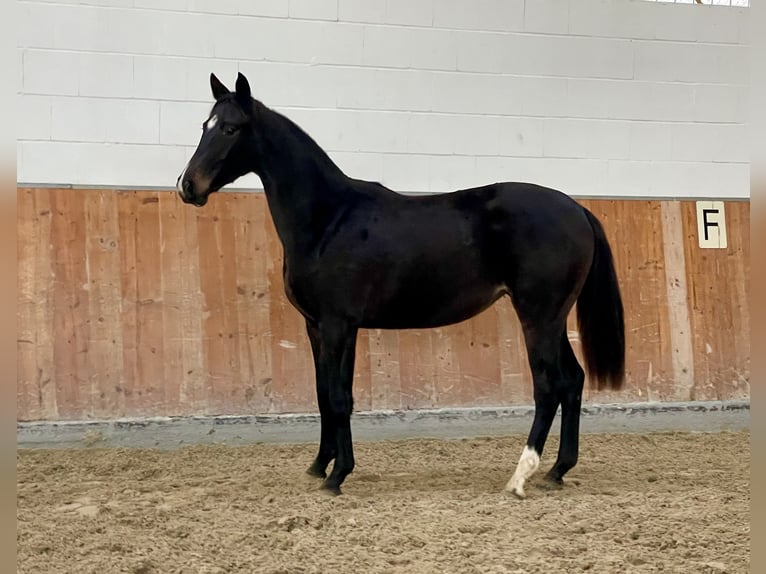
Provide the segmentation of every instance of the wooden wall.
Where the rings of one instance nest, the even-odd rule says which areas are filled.
[[[182,204],[173,192],[20,188],[18,192],[18,420],[61,420],[159,415],[275,413],[316,411],[313,368],[302,319],[284,298],[281,274],[281,250],[262,194],[220,193],[203,210]],[[586,392],[585,401],[699,400],[749,398],[749,202],[726,202],[728,249],[699,249],[694,201],[582,200],[603,221],[614,250],[626,308],[629,381],[621,394]],[[357,410],[400,409],[479,405],[532,404],[532,388],[519,325],[510,304],[504,300],[472,320],[441,329],[406,331],[362,331],[358,343],[355,395]],[[579,355],[575,323],[570,318],[570,336]]]

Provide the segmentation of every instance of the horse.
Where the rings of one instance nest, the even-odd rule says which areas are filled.
[[[396,329],[433,328],[461,322],[484,311],[505,295],[509,297],[522,327],[527,357],[533,380],[534,419],[515,470],[504,489],[524,499],[524,484],[536,472],[556,411],[561,407],[560,447],[556,461],[544,477],[557,486],[578,461],[581,396],[586,378],[567,337],[566,320],[575,303],[583,356],[591,385],[619,390],[625,379],[625,348],[623,306],[611,248],[601,224],[594,214],[561,191],[526,182],[504,182],[434,194],[408,194],[346,175],[300,126],[252,96],[248,79],[239,72],[233,93],[211,72],[212,109],[204,121],[197,148],[178,177],[175,189],[184,203],[202,208],[211,194],[251,171],[260,176],[271,216],[283,250],[283,278],[286,297],[304,319],[313,357],[320,424],[319,450],[306,472],[323,480],[320,489],[339,496],[343,482],[355,467],[350,420],[353,409],[353,377],[358,329]]]

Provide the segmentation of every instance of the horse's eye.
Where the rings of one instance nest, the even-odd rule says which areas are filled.
[[[232,135],[238,130],[238,126],[234,126],[228,125],[230,126],[225,126],[223,130],[226,135]]]

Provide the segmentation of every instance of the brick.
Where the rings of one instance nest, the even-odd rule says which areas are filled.
[[[278,17],[288,17],[289,4],[288,0],[240,0],[238,13],[242,15]]]
[[[542,77],[525,77],[520,79],[520,88],[522,96],[522,111],[524,115],[533,116],[562,116],[567,114],[566,106],[568,90],[568,80],[564,78]]]
[[[239,15],[240,7],[245,3],[240,0],[188,0],[187,11],[205,14],[205,13]]]
[[[539,183],[544,173],[545,167],[542,158],[496,157],[476,157],[476,163],[477,179],[487,184],[494,182],[516,182]]]
[[[701,7],[689,4],[680,4],[664,3],[657,6],[654,20],[655,24],[655,29],[654,38],[664,40],[692,42],[696,41],[697,37],[697,15]]]
[[[283,106],[303,106],[315,108],[334,108],[337,104],[337,94],[339,89],[335,82],[337,68],[287,63],[259,62],[244,62],[239,64],[239,69],[250,81],[253,96],[268,105]],[[229,80],[222,80],[227,86],[234,81],[235,76],[231,76]]]
[[[164,100],[185,100],[187,96],[186,82],[187,72],[187,60],[183,58],[173,58],[158,56],[134,56],[133,61],[133,78],[134,84],[133,95],[137,98]]]
[[[197,145],[201,135],[202,124],[209,115],[212,103],[182,102],[161,102],[159,116],[159,143],[166,145]]]
[[[52,105],[52,122],[51,139],[87,142],[139,143],[159,143],[159,102],[137,100],[93,99],[81,98],[57,98]]]
[[[434,192],[449,192],[465,188],[477,186],[487,182],[479,178],[476,168],[476,158],[469,156],[441,156],[437,155],[428,157],[429,168],[429,191]]]
[[[84,53],[79,56],[79,94],[83,96],[122,97],[133,97],[133,58],[129,56],[116,54],[108,54]]]
[[[544,158],[543,163],[543,171],[536,183],[556,189],[570,195],[585,196],[594,194],[596,188],[606,177],[608,169],[608,161],[599,159]]]
[[[421,70],[353,68],[335,68],[330,71],[331,81],[337,90],[337,106],[343,108],[418,111],[428,111],[432,109],[432,99],[439,98],[434,89],[434,79],[439,73]]]
[[[380,182],[383,178],[383,163],[382,154],[376,153],[334,151],[329,153],[330,157],[346,175],[353,178],[376,182]]]
[[[616,160],[609,160],[607,173],[604,182],[603,190],[605,195],[616,197],[633,197],[650,196],[656,192],[656,184],[653,180],[652,167],[651,163],[644,161]]]
[[[427,192],[430,188],[430,177],[428,156],[408,154],[382,154],[383,170],[382,184],[398,192]]]
[[[52,98],[48,96],[22,95],[17,98],[17,114],[21,121],[17,121],[16,135],[18,139],[27,140],[49,140],[51,137],[51,107]]]
[[[289,16],[292,18],[314,19],[323,20],[338,20],[338,0],[289,0]]]
[[[182,147],[153,145],[106,144],[76,144],[80,152],[77,160],[80,183],[88,185],[121,186],[119,185],[174,188],[178,176],[188,160]]]
[[[338,18],[343,21],[382,24],[431,26],[433,22],[433,0],[419,0],[415,2],[408,0],[338,0]]]
[[[69,52],[41,51],[28,49],[23,52],[23,92],[34,94],[69,95],[77,95],[79,91],[79,85],[80,54]]]
[[[407,114],[400,113],[365,111],[346,112],[340,116],[338,129],[341,137],[339,149],[343,151],[356,151],[401,153],[406,151],[407,141]]]
[[[508,117],[510,118],[497,118],[495,122],[498,128],[497,155],[501,155],[521,157],[541,157],[543,153],[543,144],[544,122],[538,119]]]
[[[671,124],[656,122],[630,122],[629,147],[629,158],[633,160],[668,160],[671,156]]]
[[[189,0],[133,0],[135,8],[149,8],[154,10],[186,11],[189,7]]]
[[[455,152],[456,142],[460,137],[457,116],[437,114],[408,114],[406,121],[406,146],[400,150],[415,154],[451,154]]]
[[[607,117],[613,119],[623,119],[665,121],[692,121],[694,114],[694,87],[689,84],[684,84],[637,82],[612,82],[604,85],[606,93],[601,97],[606,101]]]
[[[463,32],[457,34],[458,48],[458,69],[462,71],[571,77],[631,78],[633,74],[633,53],[630,41],[615,39],[504,34],[480,34]]]
[[[134,0],[81,0],[80,4],[94,6],[115,7],[130,8],[134,7]]]
[[[24,184],[80,184],[79,165],[83,160],[77,156],[82,151],[75,146],[62,142],[38,141],[17,141],[17,182]],[[93,158],[88,158],[89,163]]]
[[[696,40],[700,42],[739,43],[742,26],[747,24],[748,20],[749,9],[717,6],[696,6],[694,22],[696,34]]]
[[[501,149],[504,145],[507,134],[502,131],[505,126],[502,122],[505,118],[473,114],[471,115],[459,115],[445,116],[448,120],[451,148],[452,153],[467,156],[490,155],[498,155],[502,153]],[[432,132],[432,137],[438,139],[442,131],[437,124]]]
[[[417,30],[402,28],[375,26],[366,26],[364,30],[363,64],[369,66],[445,70],[455,70],[457,63],[457,46],[454,34],[446,31],[430,30]]]
[[[432,111],[471,113],[479,113],[499,115],[520,114],[524,106],[523,79],[511,76],[488,75],[448,74],[433,74],[432,97]]]
[[[620,159],[628,157],[629,141],[629,126],[627,122],[617,121],[582,119],[548,119],[543,121],[543,156],[548,157],[605,159]]]
[[[692,119],[696,121],[711,122],[730,122],[743,123],[747,120],[749,111],[748,90],[747,86],[705,85],[696,85],[694,89]]]
[[[626,2],[619,0],[577,0],[569,3],[569,22],[568,29],[569,33],[584,36],[595,36],[621,38],[633,38],[654,39],[656,22],[662,8],[655,3],[642,1]]]
[[[530,2],[525,2],[524,17],[524,31],[529,32],[556,34],[567,34],[569,25],[569,0],[535,0]]]
[[[722,45],[642,42],[635,45],[635,79],[655,81],[736,84],[746,85],[749,80],[749,60],[747,48],[739,45]]]
[[[379,0],[338,0],[338,4],[339,20],[354,22],[381,23],[386,23],[386,2]]]
[[[677,161],[743,163],[749,162],[749,140],[746,126],[741,124],[673,124],[671,131],[671,154],[670,159]]]
[[[524,0],[475,0],[468,2],[461,0],[434,0],[433,9],[433,27],[440,27],[481,31],[519,31],[523,29],[524,21]]]
[[[285,48],[275,52],[275,58],[285,61],[318,64],[362,65],[363,29],[362,25],[330,22],[292,21],[285,25],[281,35],[278,39],[278,46]],[[285,42],[284,38],[301,38],[301,42]]]
[[[434,12],[433,4],[436,0],[418,0],[414,2],[411,0],[386,0],[385,23],[398,25],[433,26]]]
[[[700,163],[698,164],[685,164],[685,187],[682,195],[690,196],[731,199],[750,198],[750,165],[746,163]]]

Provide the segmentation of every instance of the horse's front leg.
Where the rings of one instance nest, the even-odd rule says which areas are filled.
[[[335,460],[333,469],[323,485],[324,489],[334,494],[340,494],[340,487],[347,475],[351,473],[355,465],[350,424],[350,418],[353,408],[353,397],[352,390],[357,328],[339,320],[321,321],[318,327],[320,342],[319,356],[317,372],[319,383],[318,388],[327,388],[328,406],[327,417],[334,432],[335,442]],[[323,412],[323,430],[325,427]]]
[[[306,319],[306,328],[311,345],[315,369],[316,390],[318,406],[320,414],[320,441],[319,450],[315,459],[307,471],[308,474],[319,478],[326,478],[326,468],[336,455],[336,441],[334,420],[330,409],[329,390],[327,378],[321,375],[320,368],[321,337],[318,325]]]

